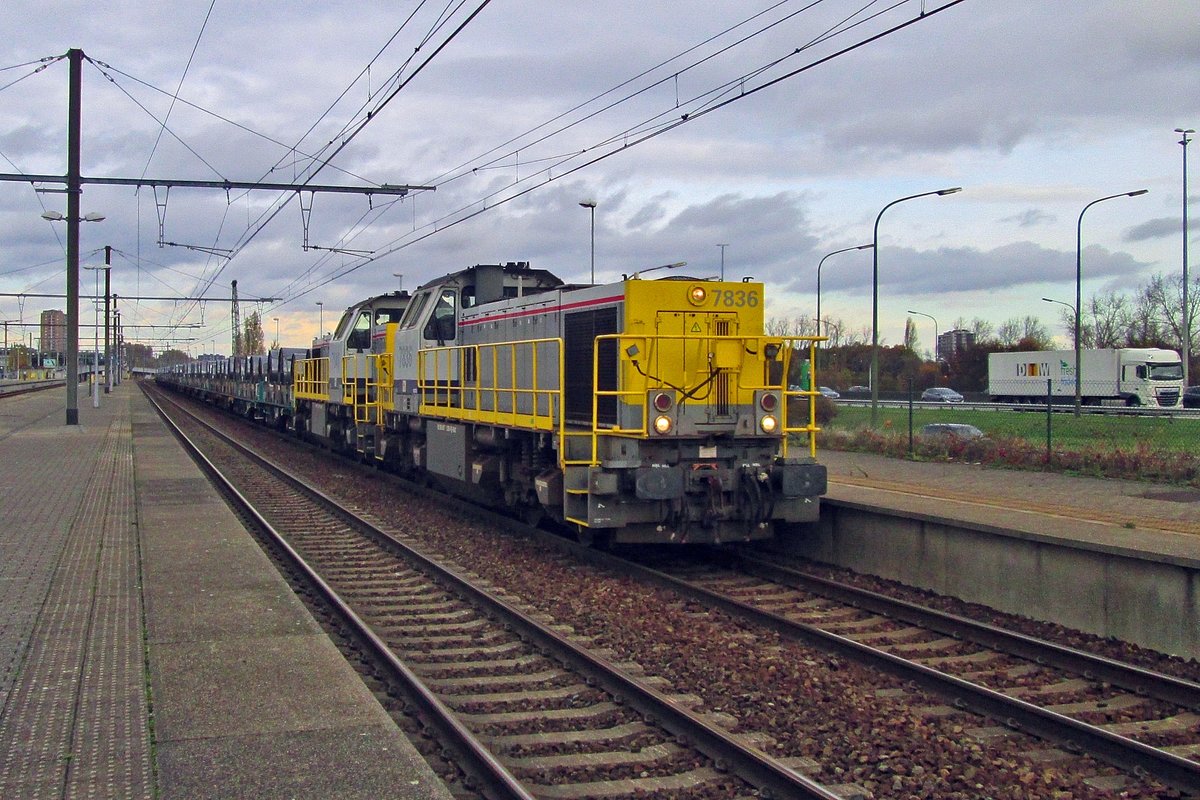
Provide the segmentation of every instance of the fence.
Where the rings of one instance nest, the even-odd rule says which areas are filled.
[[[1048,394],[1038,402],[1019,404],[971,403],[932,403],[919,401],[919,393],[910,388],[906,394],[881,401],[877,410],[878,423],[872,428],[869,403],[837,400],[827,411],[833,415],[825,421],[818,439],[820,447],[869,451],[913,459],[965,461],[1017,468],[1061,470],[1108,477],[1146,479],[1200,486],[1200,409],[1083,406],[1076,415],[1072,397],[1066,399]]]

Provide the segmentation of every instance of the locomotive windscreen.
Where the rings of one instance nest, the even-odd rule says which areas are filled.
[[[594,392],[593,381],[593,344],[596,336],[617,333],[617,307],[612,307],[566,314],[564,322],[565,376],[565,397],[564,402],[566,417],[569,422],[590,425]],[[601,342],[598,349],[598,377],[600,390],[617,390],[617,341],[609,339]],[[603,425],[616,425],[616,396],[608,395],[597,397],[597,423]]]

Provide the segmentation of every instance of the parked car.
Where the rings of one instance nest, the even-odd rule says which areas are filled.
[[[943,437],[964,440],[982,439],[985,435],[980,429],[973,425],[957,423],[930,423],[920,428],[920,435],[924,437]]]
[[[1182,399],[1182,404],[1184,408],[1200,408],[1200,385],[1186,387],[1183,392]]]
[[[921,401],[952,403],[961,403],[964,399],[962,395],[954,390],[947,387],[931,387],[923,392],[921,396]]]
[[[819,386],[818,389],[821,395],[831,400],[840,398],[840,393],[829,387],[823,386]]]
[[[850,393],[866,393],[870,392],[870,387],[866,386],[857,385],[855,386],[850,386],[847,391]]]

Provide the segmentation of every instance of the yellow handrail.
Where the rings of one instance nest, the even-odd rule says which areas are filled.
[[[562,338],[543,338],[507,342],[422,349],[419,354],[417,383],[421,394],[420,414],[536,430],[552,431],[560,427],[562,414]],[[548,388],[550,369],[554,370],[554,388]],[[483,380],[490,375],[490,385]]]
[[[298,359],[294,362],[293,381],[295,392],[295,397],[299,399],[322,400],[329,401],[329,369],[330,359],[326,357],[307,359]]]

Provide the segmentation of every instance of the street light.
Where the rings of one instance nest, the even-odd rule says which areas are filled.
[[[68,129],[67,214],[55,211],[44,211],[41,216],[48,221],[65,221],[67,225],[66,270],[67,298],[66,329],[66,394],[65,425],[78,425],[78,342],[79,310],[78,306],[79,280],[79,222],[101,222],[106,218],[99,213],[91,212],[81,216],[79,212],[80,188],[79,156],[80,114],[74,103],[68,114]],[[72,60],[72,91],[77,90],[78,76]]]
[[[874,224],[873,245],[872,308],[872,345],[869,381],[871,389],[871,426],[875,428],[878,418],[878,233],[880,220],[887,209],[899,203],[922,197],[935,195],[943,196],[963,191],[960,186],[916,194],[897,199],[884,206],[879,213]]]
[[[590,209],[591,219],[591,283],[595,285],[595,209],[597,205],[596,201],[592,199],[587,199],[579,203],[580,206]]]
[[[818,264],[817,273],[816,300],[816,335],[821,336],[821,269],[826,259],[837,254],[854,250],[861,250],[873,248],[873,244],[868,243],[859,246],[843,248],[829,253],[822,257]],[[826,336],[828,332],[828,324],[826,324]]]
[[[1183,148],[1183,248],[1182,252],[1183,268],[1183,288],[1182,292],[1183,310],[1183,325],[1182,350],[1183,382],[1186,387],[1189,382],[1189,370],[1191,335],[1191,318],[1189,306],[1189,285],[1188,242],[1189,233],[1188,218],[1187,145],[1191,140],[1189,136],[1195,133],[1194,129],[1175,128],[1175,132],[1181,134],[1181,139],[1179,143]]]
[[[935,334],[935,346],[934,351],[935,359],[935,363],[940,361],[939,356],[938,325],[937,320],[931,315],[921,312],[910,310],[908,310],[907,313],[926,317],[932,320],[934,324]]]
[[[1076,312],[1076,308],[1071,304],[1064,301],[1061,301],[1045,297],[1040,298],[1045,302],[1062,305],[1070,311],[1071,319],[1074,319]]]
[[[1092,206],[1105,201],[1122,197],[1131,197],[1148,194],[1147,188],[1134,191],[1106,196],[1093,201],[1084,206],[1079,216],[1077,226],[1077,254],[1076,277],[1074,337],[1075,361],[1075,384],[1074,415],[1079,418],[1081,411],[1081,282],[1082,223],[1084,214]]]
[[[92,402],[93,408],[99,408],[100,404],[99,355],[99,324],[100,304],[98,299],[99,295],[99,272],[104,270],[105,274],[106,291],[105,302],[107,306],[107,289],[111,267],[110,263],[105,265],[85,266],[83,269],[96,272],[96,284],[95,293],[96,297],[93,301],[95,311],[94,328],[94,347],[92,377]],[[107,349],[107,310],[106,312],[106,351]]]
[[[323,333],[323,301],[316,301],[316,305],[318,306],[319,310],[319,324],[318,339]]]
[[[725,248],[729,246],[727,243],[720,243],[716,245],[721,250],[720,273],[721,282],[725,280]]]

